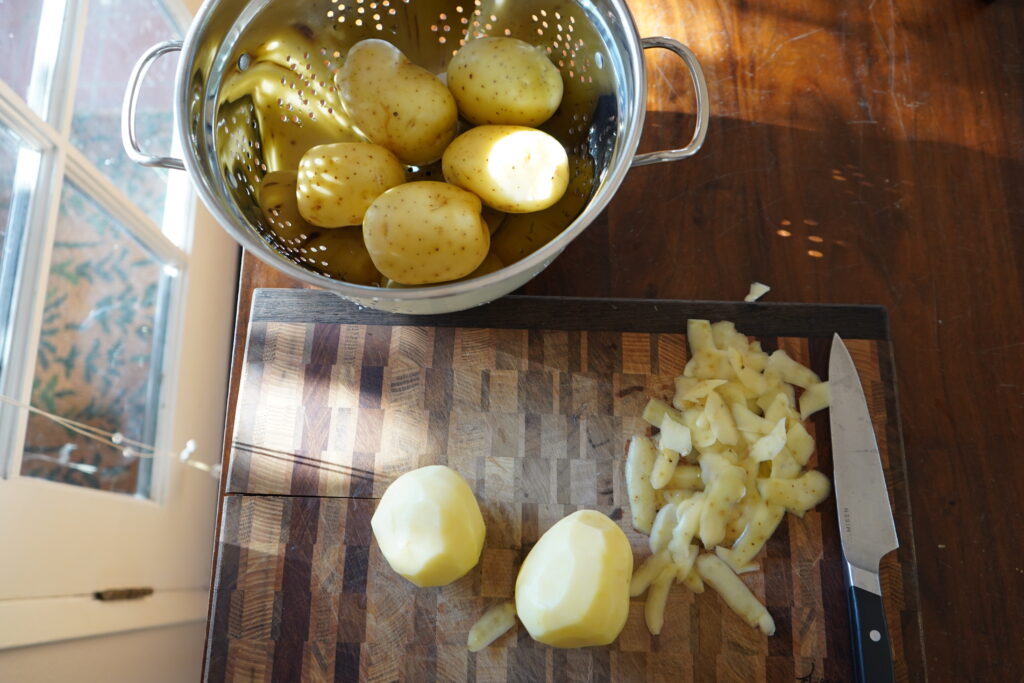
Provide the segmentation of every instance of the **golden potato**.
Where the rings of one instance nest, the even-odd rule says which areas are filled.
[[[482,217],[480,200],[471,193],[449,184],[431,181],[420,181],[401,185],[385,192],[367,210],[363,225],[364,240],[375,265],[387,277],[399,283],[413,285],[441,282],[458,279],[473,272],[487,256],[490,243],[489,231]]]
[[[555,138],[539,130],[518,126],[488,126],[475,127],[456,138],[445,151],[442,160],[444,176],[448,182],[473,192],[490,208],[509,213],[531,213],[551,207],[565,194],[569,179],[568,158],[564,148]]]
[[[366,211],[372,202],[385,191],[405,182],[405,169],[395,156],[385,148],[374,144],[357,142],[322,145],[309,149],[300,160],[297,181],[297,203],[299,211],[305,220],[314,225],[331,228],[361,224]]]
[[[553,115],[560,103],[564,92],[561,74],[542,49],[518,39],[506,37],[485,37],[467,42],[452,59],[447,71],[448,85],[463,116],[474,124],[507,124],[537,127]]]
[[[455,135],[458,117],[455,101],[448,89],[435,75],[409,61],[396,47],[385,41],[377,39],[366,39],[353,45],[335,79],[344,107],[355,125],[374,143],[389,149],[404,163],[419,166],[437,161]]]
[[[347,227],[336,229],[321,229],[306,242],[297,255],[298,259],[305,262],[316,270],[335,279],[362,285],[371,285],[380,284],[383,278],[375,266],[363,241],[361,229],[357,227]]]

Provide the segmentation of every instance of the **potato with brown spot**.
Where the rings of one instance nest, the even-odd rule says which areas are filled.
[[[364,240],[375,265],[387,277],[400,284],[413,285],[452,281],[472,273],[484,260],[488,253],[490,242],[489,230],[481,215],[482,206],[478,196],[449,184],[431,181],[404,183],[383,193],[367,210],[363,224]]]
[[[448,86],[456,100],[460,113],[470,122],[478,125],[491,124],[508,124],[528,126],[538,126],[554,114],[562,100],[564,86],[559,70],[551,62],[543,50],[519,39],[507,37],[486,37],[468,41],[453,58],[447,69]]]
[[[359,225],[369,205],[385,191],[405,182],[405,169],[393,154],[379,145],[357,142],[316,146],[306,152],[299,163],[296,192],[298,209],[304,219],[314,225],[329,228]]]
[[[408,60],[400,50],[389,43],[378,39],[366,39],[353,45],[335,79],[344,107],[354,124],[373,142],[390,150],[405,164],[421,166],[438,160],[456,132],[458,117],[455,101],[448,89],[435,75]]]

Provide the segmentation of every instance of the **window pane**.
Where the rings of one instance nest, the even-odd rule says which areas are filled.
[[[72,126],[72,142],[116,185],[144,210],[158,225],[162,224],[167,186],[165,170],[140,167],[129,160],[123,150],[120,137],[121,104],[132,67],[143,52],[157,42],[181,37],[181,33],[158,0],[95,0],[90,2],[76,93]],[[154,154],[168,154],[171,148],[173,117],[171,108],[176,61],[171,55],[157,61],[145,79],[136,119],[138,135],[143,151]]]
[[[43,6],[42,0],[0,0],[0,59],[0,78],[10,86],[21,98],[26,98],[32,74],[32,66]],[[54,34],[59,34],[60,26],[53,27]]]
[[[135,240],[126,229],[73,186],[66,186],[62,199],[47,287],[39,348],[36,361],[31,402],[37,408],[152,445],[155,435],[168,294],[175,271]],[[149,486],[149,461],[126,456],[118,449],[76,434],[46,418],[32,414],[29,419],[21,474],[117,492],[147,494]]]
[[[10,129],[0,124],[0,379],[4,372],[4,365],[11,341],[8,337],[11,323],[10,317],[20,259],[20,242],[24,235],[24,227],[32,183],[37,179],[40,159],[39,151],[29,147]]]
[[[6,246],[6,238],[10,228],[9,223],[14,191],[14,183],[19,147],[19,139],[8,129],[0,124],[0,254]]]

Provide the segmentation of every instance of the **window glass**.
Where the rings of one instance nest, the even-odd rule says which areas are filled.
[[[10,228],[10,216],[14,194],[14,184],[19,148],[19,140],[9,129],[0,124],[0,252],[2,252],[6,242],[6,238]]]
[[[129,160],[122,148],[120,133],[121,105],[131,69],[144,51],[155,43],[181,37],[181,32],[159,0],[91,0],[89,7],[75,97],[71,139],[73,144],[158,225],[162,225],[167,192],[167,170],[142,167]],[[171,149],[173,120],[172,109],[173,89],[176,61],[173,55],[167,55],[156,62],[147,74],[141,95],[136,120],[137,135],[143,150],[152,154],[168,155]]]
[[[75,186],[65,183],[46,289],[39,346],[36,357],[31,402],[36,408],[153,446],[155,440],[169,290],[177,272],[133,237],[127,228],[101,209]],[[37,414],[29,417],[21,474],[123,493],[148,495],[150,462],[88,438]]]
[[[0,78],[22,98],[27,99],[32,73],[33,62],[43,5],[43,0],[0,0],[0,59]]]

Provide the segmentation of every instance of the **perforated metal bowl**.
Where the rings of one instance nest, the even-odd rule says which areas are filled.
[[[362,305],[395,312],[426,314],[461,310],[493,300],[521,286],[548,265],[606,206],[630,167],[686,158],[702,147],[709,116],[705,79],[695,55],[678,41],[663,37],[640,39],[626,4],[619,0],[567,1],[515,0],[207,0],[184,41],[156,44],[139,59],[126,92],[122,127],[126,152],[139,164],[187,170],[205,204],[229,233],[250,252],[299,280],[327,289]],[[542,128],[560,140],[570,154],[571,188],[554,213],[514,229],[525,231],[527,244],[501,269],[480,277],[440,285],[394,289],[353,284],[326,273],[319,252],[282,236],[256,201],[264,174],[292,163],[305,141],[314,139],[325,118],[344,121],[332,78],[351,44],[371,36],[391,41],[415,63],[441,75],[460,44],[478,37],[510,35],[543,48],[561,72],[565,87],[562,106]],[[697,122],[691,141],[679,149],[636,155],[644,118],[647,87],[642,50],[655,47],[673,50],[684,62],[693,80],[697,104]],[[150,155],[141,151],[134,132],[134,111],[140,85],[150,65],[165,52],[182,51],[176,77],[175,118],[185,160]],[[436,168],[409,169],[415,177],[436,177]],[[267,62],[276,67],[254,75]]]

